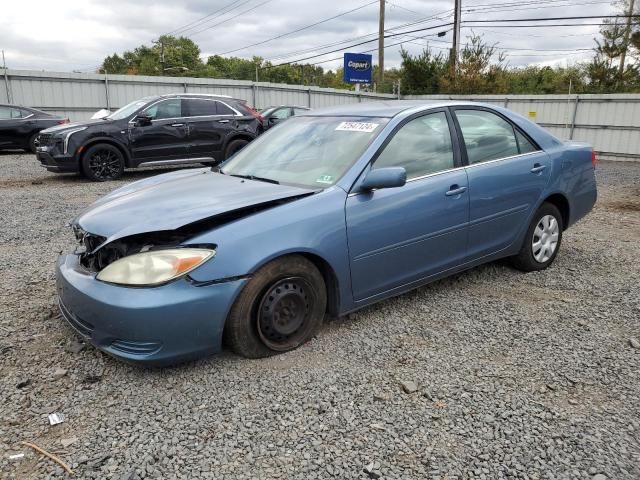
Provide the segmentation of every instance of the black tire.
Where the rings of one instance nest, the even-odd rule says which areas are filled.
[[[81,170],[85,177],[93,181],[101,182],[118,179],[123,174],[125,165],[124,158],[122,154],[118,148],[112,145],[103,143],[91,146],[84,154],[81,161]]]
[[[543,203],[536,212],[529,226],[520,251],[516,256],[510,258],[511,263],[515,268],[527,272],[543,270],[552,264],[559,251],[561,245],[564,226],[562,216],[557,207],[549,203]],[[548,218],[553,217],[557,223],[557,240],[552,252],[549,256],[542,253],[549,250],[541,246],[542,250],[534,250],[534,243],[536,239],[544,245],[548,239],[551,246],[553,242],[553,236],[548,234],[544,238],[538,234],[543,228],[537,229],[545,217]]]
[[[35,154],[37,150],[35,143],[36,143],[36,140],[39,135],[39,133],[35,133],[30,137],[28,145],[28,149],[25,150],[27,151]]]
[[[239,355],[250,358],[260,358],[295,349],[312,338],[321,326],[325,315],[327,299],[325,283],[320,272],[310,261],[299,255],[292,255],[274,260],[256,271],[235,302],[225,323],[224,338],[226,345]]]
[[[237,139],[231,141],[227,146],[225,152],[225,160],[229,158],[237,152],[246,146],[249,142],[243,139]]]

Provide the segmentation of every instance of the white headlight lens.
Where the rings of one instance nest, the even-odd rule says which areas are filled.
[[[151,286],[161,284],[187,273],[215,255],[215,250],[187,248],[172,249],[152,251],[136,254],[122,258],[114,262],[99,272],[96,278],[101,281],[125,285],[140,286]]]

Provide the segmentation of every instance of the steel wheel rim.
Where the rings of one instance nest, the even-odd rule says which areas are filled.
[[[268,348],[278,351],[288,350],[296,347],[304,336],[307,329],[315,300],[315,296],[309,282],[301,277],[289,277],[277,281],[268,287],[261,300],[257,313],[257,328],[260,338]]]
[[[101,179],[105,179],[112,178],[120,172],[121,168],[121,161],[119,156],[111,150],[107,149],[100,149],[93,153],[89,159],[88,166],[96,178]]]
[[[559,225],[557,219],[552,215],[545,215],[540,219],[533,232],[532,245],[532,251],[534,259],[540,263],[544,263],[550,260],[556,250],[559,238]]]

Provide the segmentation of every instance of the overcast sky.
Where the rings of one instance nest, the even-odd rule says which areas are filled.
[[[58,71],[95,71],[105,56],[150,43],[160,35],[199,21],[183,32],[200,45],[204,61],[208,55],[225,52],[274,37],[367,4],[372,0],[177,0],[4,0],[2,4],[2,27],[0,31],[0,49],[4,49],[7,66],[11,68]],[[486,39],[505,50],[510,65],[543,64],[571,64],[591,57],[592,52],[579,50],[593,48],[598,26],[529,28],[463,27],[462,38],[472,31],[484,34]],[[378,32],[378,4],[374,2],[364,8],[289,36],[232,53],[247,58],[258,55],[277,63],[299,59],[322,52],[317,47]],[[613,14],[614,10],[608,1],[596,0],[463,0],[463,20]],[[407,30],[452,22],[453,0],[387,0],[385,27],[395,33],[394,27],[440,14],[436,19],[401,29]],[[447,31],[452,27],[443,27],[434,30],[412,33],[412,37],[395,37],[386,39],[387,45],[404,41],[404,48],[416,54],[428,43],[436,51],[443,51],[450,46],[452,35],[450,31],[440,38],[432,36],[439,31]],[[386,67],[399,66],[399,45],[385,49]],[[376,48],[378,43],[372,42],[349,50],[356,52]],[[341,56],[342,51],[310,60],[316,62]],[[321,64],[330,68],[339,67],[341,60]],[[230,5],[238,7],[226,13],[214,13]],[[585,23],[596,23],[596,20],[581,20]],[[355,39],[354,43],[372,38]]]

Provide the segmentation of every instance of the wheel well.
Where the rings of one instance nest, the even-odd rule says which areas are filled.
[[[248,141],[246,142],[250,142],[255,139],[254,138],[253,136],[240,133],[242,134],[237,134],[227,140],[224,150],[226,156],[226,151],[229,144],[234,141],[240,139]]]
[[[125,165],[128,167],[131,167],[130,157],[128,153],[123,147],[116,142],[104,139],[96,139],[84,145],[81,154],[78,158],[79,163],[79,168],[82,168],[81,162],[88,149],[95,145],[100,144],[108,144],[117,148],[121,153],[125,161]]]
[[[570,217],[570,208],[569,203],[565,196],[561,194],[553,194],[545,199],[545,202],[550,203],[556,207],[560,212],[562,216],[563,226],[563,230],[567,228],[569,223]]]
[[[324,279],[327,291],[327,312],[333,316],[337,316],[339,311],[339,287],[337,277],[332,267],[321,257],[317,255],[305,252],[299,252],[298,254],[310,261],[317,267]]]

